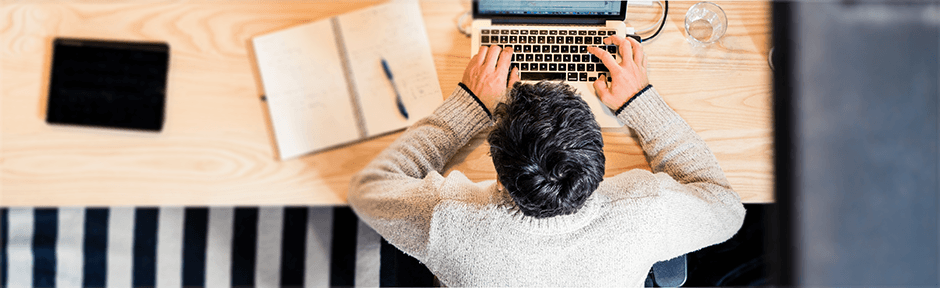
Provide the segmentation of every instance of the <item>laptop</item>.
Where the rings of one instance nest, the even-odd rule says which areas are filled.
[[[605,48],[620,62],[620,56],[616,46],[603,44],[602,40],[611,35],[636,37],[634,29],[625,25],[627,1],[538,1],[474,0],[472,4],[473,13],[471,55],[475,55],[481,46],[496,45],[514,47],[513,65],[520,68],[521,80],[525,82],[550,81],[564,82],[574,87],[589,105],[601,127],[619,127],[624,126],[594,93],[593,82],[601,75],[609,71],[598,58],[587,52],[587,47],[594,46]]]

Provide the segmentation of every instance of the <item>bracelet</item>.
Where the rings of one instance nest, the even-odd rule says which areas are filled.
[[[641,94],[642,94],[651,88],[652,88],[652,84],[648,84],[648,85],[635,94],[629,99],[620,107],[615,111],[615,115],[619,115],[629,104]]]
[[[457,85],[466,91],[484,111],[490,118],[492,118],[492,114],[491,113],[477,96],[463,83],[461,82]]]

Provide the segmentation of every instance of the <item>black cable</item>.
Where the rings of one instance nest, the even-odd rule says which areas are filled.
[[[663,14],[662,21],[659,27],[650,37],[644,38],[640,41],[641,43],[649,40],[659,35],[665,24],[668,13],[668,1],[663,0],[663,4],[664,8]]]

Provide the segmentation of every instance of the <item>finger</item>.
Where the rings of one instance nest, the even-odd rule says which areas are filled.
[[[633,51],[634,57],[633,55],[634,60],[637,65],[645,66],[643,64],[645,56],[642,46],[639,42],[632,38],[628,37],[629,38],[628,40],[630,44]]]
[[[619,37],[612,37],[612,42],[618,46],[620,55],[624,59],[628,59],[633,60],[633,54],[631,45],[627,39]],[[623,65],[629,61],[623,61],[619,64]]]
[[[509,67],[512,60],[513,48],[508,46],[503,49],[499,55],[499,59],[498,59],[496,68],[496,72],[504,74],[508,73]]]
[[[520,81],[519,68],[514,66],[510,74],[507,87],[509,89],[511,89],[516,82]]]
[[[470,61],[471,66],[478,66],[482,65],[488,50],[489,46],[481,46],[477,54],[472,57]]]
[[[496,68],[498,57],[501,51],[498,46],[494,45],[488,49],[485,61],[484,62],[483,67],[488,70],[492,70]]]
[[[608,98],[612,96],[611,95],[606,81],[606,76],[602,77],[599,77],[594,81],[593,85],[595,89],[595,91],[598,97],[603,100]]]
[[[618,45],[617,42],[618,39],[622,39],[622,38],[615,35],[614,35],[604,38],[604,43],[608,45]]]
[[[595,47],[588,47],[588,51],[598,57],[603,63],[610,71],[612,76],[615,73],[619,74],[622,68],[618,64],[611,54],[606,51],[606,50]]]
[[[642,63],[641,65],[644,70],[644,72],[646,71],[647,67],[648,60],[648,56],[645,54],[644,54],[642,59]]]

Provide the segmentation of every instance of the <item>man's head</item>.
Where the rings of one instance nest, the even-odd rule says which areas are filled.
[[[498,104],[494,112],[496,126],[489,136],[490,151],[499,180],[525,215],[541,218],[570,214],[576,212],[603,180],[605,160],[601,130],[589,107],[569,85],[546,82],[541,82],[536,84],[515,84],[505,103]]]

